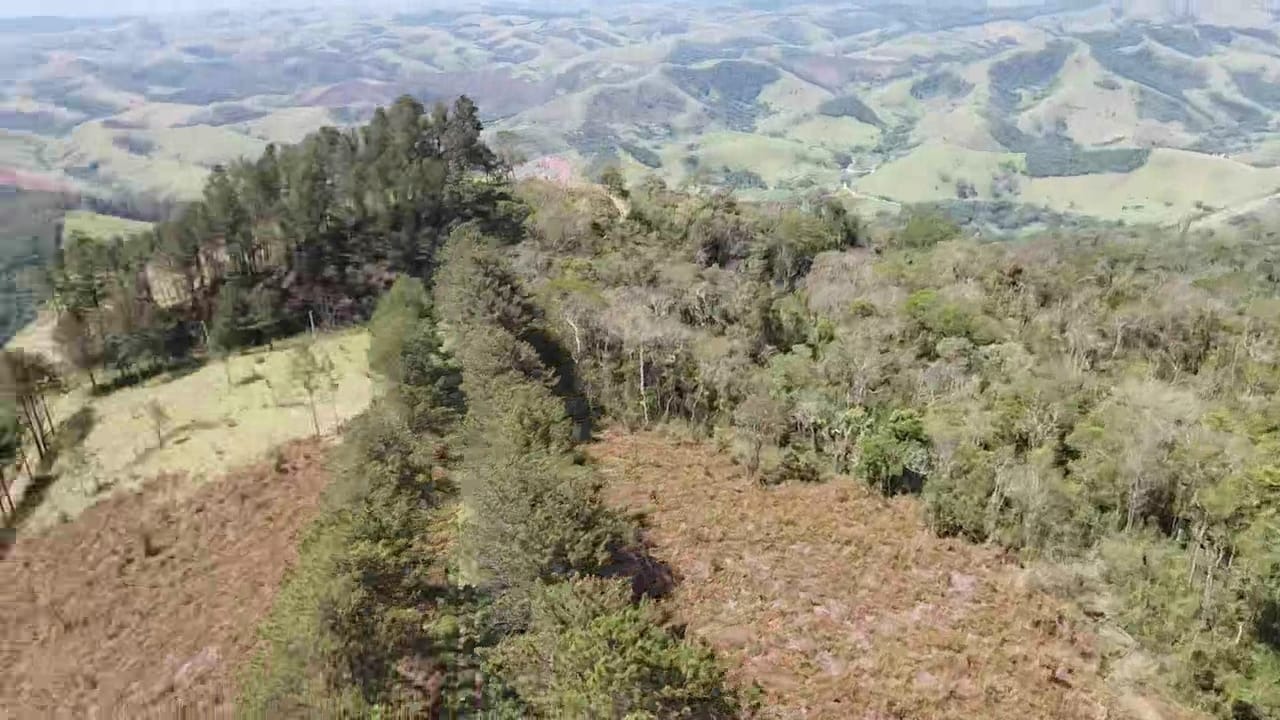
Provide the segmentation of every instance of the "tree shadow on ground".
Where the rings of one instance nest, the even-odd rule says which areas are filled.
[[[60,476],[52,471],[59,456],[82,445],[97,422],[96,414],[91,406],[85,406],[58,424],[55,434],[44,457],[33,466],[33,475],[18,501],[14,512],[10,514],[5,527],[0,532],[0,558],[5,556],[17,537],[17,530],[43,503],[51,487]]]
[[[601,576],[613,578],[625,578],[630,580],[634,599],[646,598],[659,599],[669,594],[676,586],[677,580],[670,566],[652,555],[648,547],[643,544],[623,549],[615,554],[612,562],[601,571]]]
[[[114,377],[99,383],[91,389],[91,394],[96,397],[106,396],[120,390],[136,386],[154,378],[164,375],[167,381],[173,381],[197,372],[205,366],[205,361],[195,357],[190,357],[175,361],[118,373]]]
[[[55,461],[57,454],[68,451],[81,446],[97,423],[96,413],[92,406],[84,406],[58,425],[53,450],[50,454]],[[52,466],[52,460],[46,464]]]
[[[48,493],[49,489],[57,479],[57,475],[50,472],[40,472],[33,478],[24,491],[21,499],[17,504],[15,512],[11,514],[8,526],[14,532],[43,502]]]
[[[144,450],[136,455],[127,466],[131,468],[143,463],[156,453],[172,445],[181,445],[190,440],[190,433],[197,431],[218,429],[224,427],[224,423],[218,421],[204,420],[196,420],[174,427],[163,432],[161,436],[163,441],[149,446]]]

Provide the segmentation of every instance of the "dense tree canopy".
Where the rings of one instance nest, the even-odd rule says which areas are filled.
[[[1171,669],[1162,679],[1178,694],[1222,716],[1261,717],[1279,712],[1280,496],[1276,491],[1275,392],[1280,388],[1274,247],[1248,239],[1117,231],[1112,238],[1050,236],[996,244],[975,243],[939,217],[918,213],[870,232],[822,201],[793,207],[745,206],[723,197],[686,196],[651,183],[629,190],[631,209],[626,216],[582,198],[601,191],[524,190],[538,197],[520,266],[553,331],[572,353],[582,392],[596,413],[630,425],[675,421],[725,439],[760,482],[809,481],[834,473],[852,473],[888,492],[920,492],[935,531],[990,542],[1069,567],[1101,567],[1102,591],[1117,600],[1114,617]],[[558,233],[567,206],[593,215],[572,243],[543,244]]]
[[[366,126],[348,129],[322,128],[294,147],[269,146],[260,158],[213,169],[201,200],[181,209],[172,220],[137,238],[104,242],[79,235],[67,238],[53,280],[57,303],[66,317],[62,340],[68,356],[87,370],[102,364],[123,374],[143,373],[184,359],[204,341],[223,350],[267,342],[313,324],[325,326],[366,320],[376,300],[398,274],[429,278],[438,250],[454,227],[472,222],[494,236],[513,240],[523,218],[521,206],[512,200],[503,165],[481,139],[477,108],[466,98],[430,111],[408,97],[377,111]]]

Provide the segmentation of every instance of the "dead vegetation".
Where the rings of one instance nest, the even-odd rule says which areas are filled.
[[[266,614],[287,568],[295,561],[298,536],[315,515],[327,477],[319,442],[299,442],[281,449],[274,460],[244,469],[191,493],[182,477],[168,476],[149,483],[143,492],[120,494],[93,507],[72,522],[38,535],[21,536],[0,567],[0,703],[5,717],[173,717],[184,710],[204,717],[229,713],[234,696],[236,672],[256,647],[258,622]]]
[[[854,480],[765,488],[748,481],[745,470],[706,445],[670,440],[659,435],[610,433],[590,450],[610,483],[609,494],[617,503],[644,515],[653,555],[670,566],[678,582],[668,602],[690,634],[704,639],[725,655],[739,684],[758,683],[764,692],[762,717],[885,720],[892,718],[1176,718],[1161,704],[1148,698],[1118,697],[1101,677],[1102,653],[1087,624],[1058,602],[1029,588],[1024,574],[995,549],[937,537],[927,530],[915,499],[885,499]]]

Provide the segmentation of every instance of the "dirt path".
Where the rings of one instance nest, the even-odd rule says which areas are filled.
[[[914,499],[885,500],[852,480],[766,489],[752,485],[726,457],[703,445],[673,441],[654,434],[614,433],[590,449],[608,480],[611,500],[645,514],[654,555],[671,566],[679,585],[667,602],[691,634],[704,638],[730,659],[736,680],[744,686],[757,681],[767,693],[765,717],[882,720],[902,718],[991,718],[1099,720],[1132,717],[1098,675],[1094,638],[1052,599],[1026,589],[1021,572],[991,549],[937,537],[926,529]]]
[[[287,568],[294,562],[299,535],[316,513],[326,480],[322,448],[314,442],[299,442],[283,450],[284,462],[252,466],[206,485],[193,494],[177,497],[184,484],[177,477],[153,481],[143,492],[119,495],[94,506],[74,521],[40,534],[20,538],[0,567],[0,717],[174,717],[182,706],[198,711],[192,716],[226,716],[234,699],[236,673],[255,650],[257,625],[268,609]]]

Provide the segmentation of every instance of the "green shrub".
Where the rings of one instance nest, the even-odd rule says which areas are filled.
[[[336,690],[332,681],[339,669],[336,644],[325,623],[320,609],[335,593],[336,559],[345,543],[350,519],[340,514],[326,513],[308,529],[299,546],[299,560],[286,577],[272,604],[271,612],[258,629],[264,648],[250,663],[240,681],[237,715],[246,718],[298,715],[322,708],[345,694],[342,703],[354,711],[363,706],[358,692]]]
[[[620,580],[578,579],[569,582],[538,586],[532,596],[529,631],[506,640],[488,656],[490,671],[506,679],[537,717],[612,717],[638,720],[681,717],[710,718],[738,717],[737,699],[726,690],[724,672],[709,649],[683,642],[662,626],[662,617],[648,599],[633,604],[629,584]]]
[[[764,484],[777,485],[789,482],[814,483],[819,482],[823,479],[822,472],[816,460],[812,454],[799,452],[793,448],[788,448],[783,455],[782,459],[778,466],[767,473],[764,479]]]
[[[402,275],[379,300],[369,324],[371,339],[368,355],[370,368],[392,383],[399,383],[403,377],[402,361],[405,340],[415,329],[419,321],[431,315],[431,298],[421,280]]]
[[[551,580],[579,573],[593,573],[604,567],[621,547],[631,540],[628,525],[605,505],[600,495],[601,483],[589,469],[573,464],[569,458],[539,451],[521,455],[486,457],[467,471],[474,477],[468,494],[469,520],[464,530],[463,547],[477,569],[482,583],[501,589],[528,589],[536,580]]]
[[[964,338],[977,345],[991,344],[999,339],[999,329],[994,322],[976,310],[965,305],[943,299],[934,289],[924,289],[914,293],[906,300],[905,311],[918,333],[925,336],[928,341],[924,345],[929,353],[935,353],[941,340],[949,338]]]
[[[966,442],[949,460],[948,465],[929,478],[923,492],[927,520],[937,534],[946,536],[959,535],[976,542],[984,542],[989,538],[991,501],[995,484],[994,454]]]
[[[929,466],[929,443],[921,417],[911,410],[896,410],[881,417],[873,423],[869,431],[863,434],[859,442],[859,457],[855,471],[869,483],[878,487],[886,494],[894,494],[902,492],[918,492],[923,486],[923,481]]]
[[[971,313],[964,307],[945,301],[932,289],[925,289],[916,292],[908,297],[905,308],[908,316],[915,321],[921,331],[928,332],[943,337],[966,337],[972,332],[973,321]]]
[[[959,237],[960,231],[958,227],[939,214],[919,212],[911,214],[906,224],[896,235],[893,241],[896,246],[911,249],[928,249],[942,242]]]

